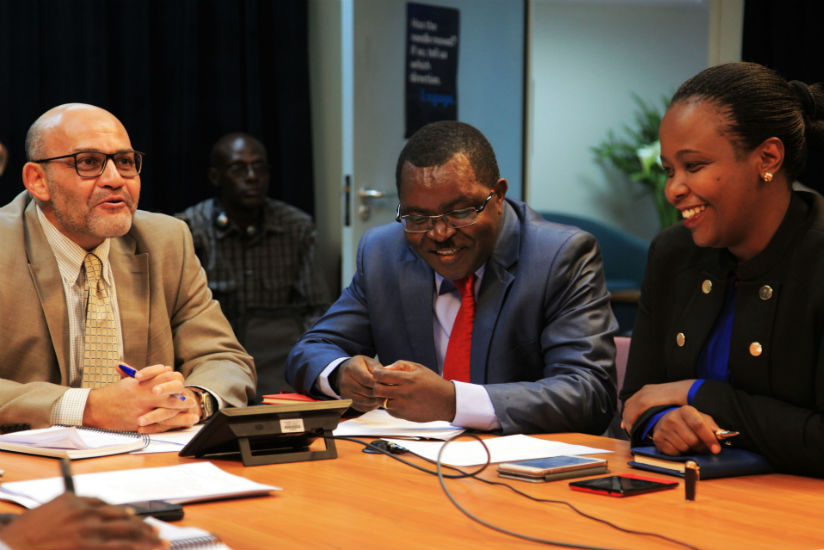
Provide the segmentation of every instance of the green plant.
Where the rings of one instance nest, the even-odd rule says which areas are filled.
[[[666,199],[664,192],[666,181],[666,175],[660,163],[660,143],[658,139],[658,130],[662,116],[662,110],[646,102],[634,93],[633,98],[638,110],[634,113],[635,126],[624,125],[623,129],[625,136],[619,139],[612,130],[608,131],[606,139],[590,149],[596,156],[627,175],[629,179],[642,185],[652,197],[658,213],[660,226],[663,229],[679,221],[680,217],[679,213]],[[668,106],[668,100],[663,98],[663,111]]]

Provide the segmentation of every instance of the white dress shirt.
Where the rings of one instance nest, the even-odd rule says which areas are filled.
[[[85,273],[83,269],[83,263],[88,252],[62,233],[46,218],[41,209],[37,206],[38,219],[57,262],[63,285],[68,315],[70,351],[69,358],[70,373],[69,380],[70,389],[56,402],[51,412],[51,424],[82,425],[83,416],[90,389],[78,387],[82,381],[83,333],[88,295],[85,285]],[[116,328],[120,359],[123,357],[122,333],[115,286],[109,259],[110,241],[106,239],[92,251],[102,262],[102,281],[109,295]]]
[[[500,426],[488,393],[483,385],[456,381],[452,381],[456,394],[456,414],[451,423],[458,426],[486,431],[496,429]],[[461,305],[461,297],[453,282],[435,273],[434,281],[436,290],[433,297],[433,335],[437,360],[437,372],[443,375],[443,364],[451,331]],[[328,378],[337,366],[349,357],[341,357],[329,363],[319,376],[317,384],[321,392],[330,397],[340,398],[331,387]],[[485,266],[481,266],[475,273],[476,277],[474,288],[476,297],[484,275]]]

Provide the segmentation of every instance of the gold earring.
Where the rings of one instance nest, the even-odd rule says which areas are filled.
[[[774,176],[773,175],[771,172],[765,172],[762,176],[763,181],[768,183],[772,181]]]

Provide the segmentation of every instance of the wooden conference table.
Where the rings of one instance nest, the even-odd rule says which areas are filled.
[[[213,463],[231,473],[284,488],[272,496],[218,501],[185,505],[185,518],[176,524],[200,527],[220,536],[233,550],[260,548],[298,549],[303,548],[382,549],[485,549],[536,548],[542,545],[499,533],[470,520],[453,506],[440,488],[437,477],[417,471],[386,456],[361,453],[361,445],[338,440],[338,459],[247,467],[236,461],[217,460]],[[696,501],[685,501],[682,482],[676,489],[624,498],[615,498],[569,490],[566,480],[538,484],[514,481],[510,483],[536,497],[566,500],[583,510],[625,528],[660,533],[704,550],[737,548],[758,549],[824,549],[824,480],[777,474],[699,481]],[[502,487],[491,486],[472,479],[446,480],[451,493],[465,508],[489,522],[536,537],[589,546],[628,549],[671,549],[684,547],[655,537],[620,532],[612,527],[580,516],[564,505],[533,502]],[[73,461],[74,473],[172,465],[191,461],[172,453],[159,454],[121,455]],[[4,482],[59,475],[59,462],[54,459],[0,452],[0,468],[5,469]],[[609,454],[597,455],[608,459],[611,473],[642,473],[625,465],[629,457],[628,442],[578,434],[551,434],[544,438],[612,450]],[[1,502],[0,512],[20,510],[16,505]],[[481,477],[498,479],[492,466]]]

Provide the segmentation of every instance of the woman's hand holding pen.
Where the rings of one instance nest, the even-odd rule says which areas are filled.
[[[660,418],[651,433],[652,439],[656,447],[663,453],[671,455],[677,455],[692,452],[704,452],[708,451],[716,454],[720,452],[721,448],[717,434],[723,432],[712,417],[688,405],[684,405],[669,412]]]
[[[641,414],[653,407],[670,405],[676,408],[660,418],[650,433],[655,446],[663,453],[673,455],[689,452],[720,452],[720,445],[715,435],[719,428],[712,417],[687,404],[687,395],[695,380],[687,379],[673,382],[658,384],[647,384],[626,401],[623,412],[621,427],[630,432]]]

